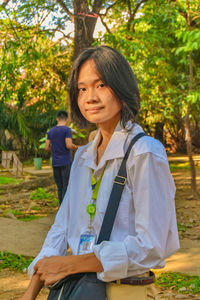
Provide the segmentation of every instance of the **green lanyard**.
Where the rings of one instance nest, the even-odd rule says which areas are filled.
[[[92,193],[92,199],[93,203],[88,204],[86,210],[90,217],[90,222],[92,221],[96,213],[96,202],[99,189],[102,179],[105,169],[105,167],[101,174],[99,179],[97,182],[93,174],[94,172],[95,171],[91,170],[91,177]]]

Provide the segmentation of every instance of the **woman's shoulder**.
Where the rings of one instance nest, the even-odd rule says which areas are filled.
[[[166,159],[166,152],[164,147],[162,143],[158,140],[148,135],[144,135],[146,136],[141,137],[135,144],[132,150],[132,151],[135,157],[136,156],[141,155],[147,153],[152,153],[165,159]],[[143,129],[138,125],[136,125],[135,131],[134,129],[131,133],[131,138],[132,138],[137,134],[140,132],[143,132]]]
[[[93,141],[90,141],[90,142],[86,144],[79,147],[76,152],[74,158],[74,160],[78,160],[77,159],[79,160],[88,150],[90,148]]]

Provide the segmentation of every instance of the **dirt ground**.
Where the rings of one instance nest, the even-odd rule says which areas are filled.
[[[47,191],[56,195],[56,188],[52,176],[48,174],[48,176],[39,177],[35,176],[26,176],[25,182],[17,184],[19,185],[10,184],[6,186],[0,187],[0,217],[5,215],[5,211],[9,209],[14,210],[21,211],[22,215],[17,216],[20,217],[28,215],[46,216],[50,214],[55,213],[58,207],[46,201],[40,200],[31,200],[30,197],[32,191],[39,187],[44,187]],[[200,168],[197,168],[197,183],[199,195],[195,197],[191,195],[190,186],[190,172],[187,170],[179,170],[172,173],[177,187],[176,198],[176,208],[180,239],[200,240]],[[28,285],[29,280],[26,274],[5,269],[0,272],[0,300],[10,300],[19,299]],[[166,299],[170,300],[177,299],[200,299],[200,295],[187,295],[187,296],[175,293],[173,290],[167,290],[153,286],[149,294],[153,296],[148,299],[153,299],[157,300],[162,299]],[[39,300],[43,300],[47,299],[47,290],[43,289],[37,299]],[[32,209],[38,206],[42,207],[39,211]],[[6,176],[8,174],[2,173]],[[4,176],[1,173],[0,176]]]

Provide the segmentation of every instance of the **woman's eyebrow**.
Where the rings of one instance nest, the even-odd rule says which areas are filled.
[[[98,78],[96,79],[90,82],[95,83],[96,83],[100,81],[102,81],[102,79],[100,78]],[[83,85],[88,83],[82,81],[77,83],[79,84],[77,85]]]

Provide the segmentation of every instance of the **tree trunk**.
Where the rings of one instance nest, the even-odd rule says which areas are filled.
[[[189,158],[191,174],[191,187],[192,193],[194,196],[197,192],[196,179],[196,171],[194,162],[192,154],[192,143],[191,138],[190,121],[189,117],[190,113],[190,108],[191,104],[189,101],[188,104],[187,111],[184,122],[185,128],[187,153]],[[193,86],[193,73],[192,56],[190,52],[188,57],[189,77],[189,93],[192,92]],[[190,7],[189,0],[187,0],[186,3],[188,8],[187,13],[187,21],[188,29],[189,31],[191,26],[190,11]]]
[[[86,48],[91,47],[91,46],[93,42],[93,35],[95,27],[97,20],[98,14],[100,10],[102,3],[102,1],[97,1],[95,2],[96,6],[93,7],[93,12],[89,12],[88,3],[87,5],[87,0],[75,0],[73,1],[74,5],[74,23],[75,27],[74,48],[74,59]]]
[[[68,118],[68,123],[70,124],[72,122],[71,111],[71,107],[69,95],[67,92],[66,102],[67,106]],[[67,84],[66,82],[66,89],[68,89]]]
[[[165,143],[164,138],[164,126],[163,122],[157,122],[155,128],[155,132],[154,137],[160,141],[160,142],[164,144]]]
[[[191,137],[190,122],[189,118],[190,110],[190,103],[188,103],[187,112],[184,120],[185,134],[186,143],[187,153],[189,159],[191,175],[191,186],[192,194],[195,195],[197,191],[196,182],[196,171],[194,162],[192,154],[192,144]]]

